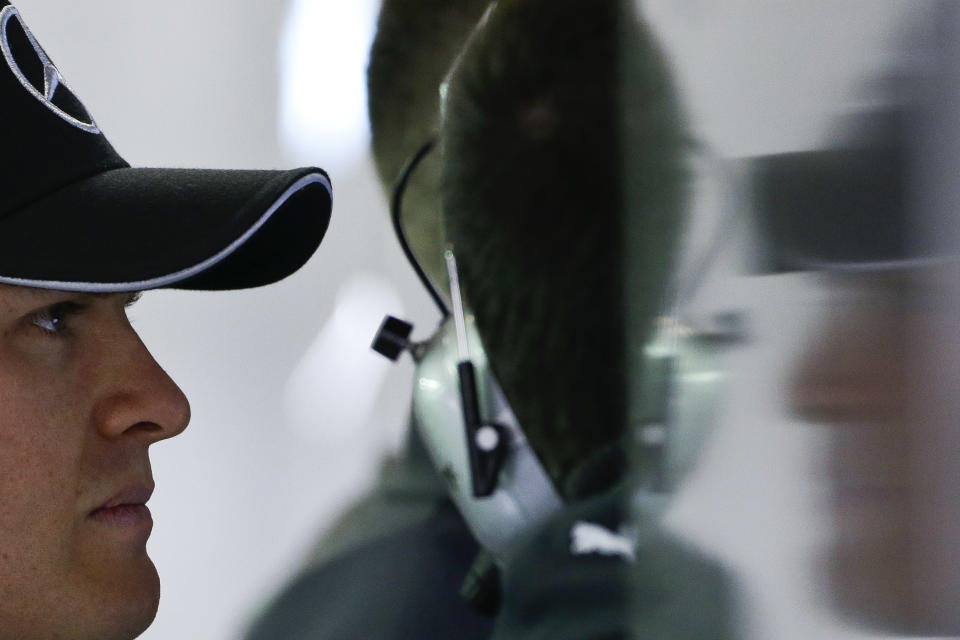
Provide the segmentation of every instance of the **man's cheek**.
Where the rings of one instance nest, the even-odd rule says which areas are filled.
[[[16,518],[22,521],[35,520],[55,509],[67,500],[73,500],[76,492],[74,480],[78,453],[81,449],[82,432],[70,426],[70,417],[37,397],[10,398],[8,394],[0,392],[0,527]]]

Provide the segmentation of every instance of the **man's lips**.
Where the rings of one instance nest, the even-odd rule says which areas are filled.
[[[149,500],[153,491],[153,484],[137,484],[124,487],[91,512],[88,517],[98,522],[116,526],[152,526],[152,518],[150,512],[145,503]]]
[[[152,484],[135,484],[124,487],[99,506],[95,511],[101,509],[107,509],[123,505],[144,505],[150,498],[153,492],[154,488]]]

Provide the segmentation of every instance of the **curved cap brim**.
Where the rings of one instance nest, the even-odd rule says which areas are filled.
[[[328,227],[332,201],[330,181],[321,169],[307,168],[285,171],[265,171],[118,168],[75,182],[0,219],[0,282],[15,285],[88,292],[120,292],[170,287],[189,289],[236,289],[258,286],[277,281],[296,271],[314,253]]]

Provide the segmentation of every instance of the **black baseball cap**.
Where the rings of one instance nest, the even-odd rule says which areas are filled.
[[[0,283],[89,292],[130,291],[166,287],[190,289],[237,289],[272,283],[296,271],[314,253],[328,226],[331,207],[331,186],[325,171],[312,167],[281,171],[132,168],[114,149],[22,20],[18,10],[5,0],[0,0],[0,108],[5,126],[0,152]]]

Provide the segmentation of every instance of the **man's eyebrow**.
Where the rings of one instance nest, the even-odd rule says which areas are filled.
[[[121,296],[124,302],[124,306],[130,306],[141,298],[143,291],[110,293],[104,292],[74,292],[52,289],[46,289],[27,287],[22,287],[7,285],[0,285],[4,289],[9,288],[34,299],[39,303],[46,300],[75,296],[81,299],[85,298],[90,299],[103,299]]]
[[[141,291],[137,291],[128,293],[124,302],[124,307],[130,307],[142,298],[143,292]]]
[[[142,297],[143,291],[124,293],[124,306],[129,307],[138,301]],[[109,298],[118,295],[117,293],[90,292],[83,294],[96,298]]]

